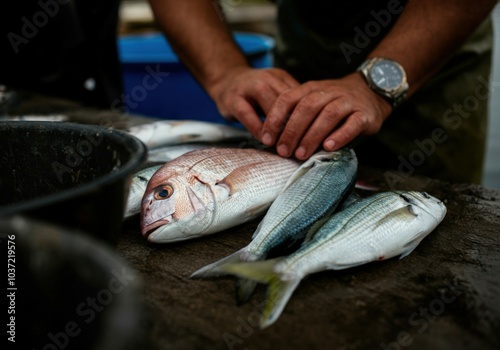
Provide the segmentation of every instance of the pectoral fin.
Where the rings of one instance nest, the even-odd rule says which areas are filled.
[[[223,179],[215,183],[216,186],[226,187],[229,192],[229,196],[233,195],[239,191],[241,191],[246,184],[254,177],[255,167],[264,162],[258,162],[239,167],[230,173]]]
[[[298,168],[294,171],[288,180],[283,187],[281,191],[282,193],[296,181],[300,178],[304,176],[315,164],[315,160],[313,159],[309,159]]]
[[[384,225],[386,222],[394,220],[410,221],[414,219],[418,216],[413,209],[413,205],[407,205],[403,207],[396,210],[392,211],[378,221],[377,227],[380,226]]]

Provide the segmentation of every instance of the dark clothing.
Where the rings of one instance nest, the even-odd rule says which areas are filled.
[[[300,81],[315,80],[330,78],[339,78],[355,70],[365,59],[367,55],[389,31],[403,10],[407,1],[381,0],[358,0],[342,1],[314,0],[305,1],[297,0],[278,0],[278,50],[276,56],[276,64],[284,67]]]
[[[419,174],[457,182],[480,182],[481,178],[485,148],[487,116],[488,84],[491,60],[492,32],[491,20],[487,19],[438,74],[400,107],[387,119],[379,133],[354,143],[361,164],[383,168],[399,170],[398,180],[403,181],[408,175]],[[355,71],[366,57],[388,32],[404,9],[406,1],[384,0],[365,1],[361,0],[340,1],[318,0],[303,1],[299,0],[278,0],[278,33],[275,65],[288,71],[300,81],[330,79],[339,78]]]
[[[8,8],[0,13],[0,24],[2,40],[0,45],[2,58],[0,68],[0,83],[9,87],[26,89],[45,94],[77,100],[89,105],[106,108],[110,107],[111,103],[119,97],[122,90],[120,70],[117,53],[116,37],[119,0],[19,0],[9,3]]]

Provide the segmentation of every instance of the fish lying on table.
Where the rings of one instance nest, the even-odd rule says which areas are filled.
[[[189,142],[215,141],[219,141],[231,139],[245,139],[251,137],[249,132],[238,128],[216,123],[190,120],[162,120],[154,122],[130,127],[127,131],[134,136],[141,140],[148,148],[152,148]]]
[[[424,192],[402,191],[381,193],[356,201],[334,215],[307,241],[296,251],[289,256],[263,261],[227,264],[219,267],[227,272],[243,278],[249,278],[259,282],[268,284],[268,297],[265,304],[261,320],[261,328],[266,327],[274,323],[282,312],[293,292],[304,277],[310,274],[325,270],[341,270],[375,261],[385,260],[399,255],[403,258],[412,252],[417,246],[442,220],[446,213],[446,208],[442,202]]]
[[[175,145],[165,146],[148,150],[147,165],[151,164],[140,171],[136,172],[131,182],[124,218],[127,218],[140,213],[142,200],[148,183],[150,179],[159,168],[166,163],[184,154],[194,150],[219,147],[228,148],[236,148],[240,146],[239,142],[230,143],[230,142],[219,143],[209,142],[200,142],[198,143],[190,143]]]
[[[179,241],[213,233],[241,224],[263,214],[269,207],[295,170],[300,166],[300,162],[284,158],[266,151],[254,149],[209,148],[190,152],[178,157],[157,170],[150,180],[142,201],[141,218],[141,232],[151,242],[159,243]]]
[[[335,152],[320,151],[312,156],[296,170],[269,209],[254,234],[251,241],[247,246],[225,258],[196,271],[191,277],[196,278],[205,278],[228,273],[218,267],[225,264],[246,261],[255,261],[264,259],[272,249],[288,241],[304,239],[305,233],[315,231],[326,220],[350,193],[355,183],[357,170],[357,160],[354,151],[346,148]],[[252,280],[239,281],[237,296],[240,302],[247,300],[256,283]]]

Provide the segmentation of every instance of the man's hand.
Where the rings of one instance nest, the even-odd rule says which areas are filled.
[[[277,145],[278,154],[288,157],[293,154],[300,159],[307,159],[321,144],[327,150],[339,149],[359,135],[376,133],[391,111],[391,105],[368,87],[360,74],[356,72],[337,80],[313,81],[300,85],[286,72],[276,69],[255,70],[248,66],[247,60],[234,41],[225,22],[221,20],[217,2],[210,0],[150,0],[156,19],[182,61],[214,100],[223,115],[237,119],[258,139],[267,145]],[[406,95],[410,96],[439,70],[489,13],[496,4],[496,0],[475,1],[471,0],[422,0],[407,2],[402,14],[389,32],[368,56],[392,58],[404,67],[410,87]],[[260,109],[268,117],[263,125],[258,115]]]
[[[241,122],[245,127],[256,139],[260,139],[261,132],[263,124],[258,113],[263,112],[265,116],[270,110],[277,97],[285,91],[298,86],[298,82],[291,76],[283,70],[274,68],[268,69],[255,69],[248,67],[237,67],[227,72],[222,79],[209,88],[209,93],[215,102],[220,113],[227,119],[235,119]]]
[[[325,150],[331,151],[341,148],[361,134],[374,134],[380,129],[382,124],[391,112],[392,108],[390,103],[370,89],[362,76],[357,72],[337,80],[311,81],[283,92],[276,100],[267,114],[260,139],[266,145],[270,146],[276,144],[278,153],[282,156],[287,157],[294,155],[299,159],[308,159],[321,144]]]

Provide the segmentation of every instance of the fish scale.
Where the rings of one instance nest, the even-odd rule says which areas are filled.
[[[239,150],[221,148],[215,149],[202,149],[190,152],[171,161],[163,168],[159,170],[150,181],[165,181],[161,178],[170,171],[175,171],[179,168],[187,170],[197,171],[201,174],[210,172],[217,175],[224,176],[235,169],[244,165],[265,161],[270,161],[270,166],[278,160],[278,156],[268,152],[251,149],[237,149]],[[292,164],[294,168],[298,168],[298,163],[289,160],[288,165]]]
[[[323,164],[315,164],[305,175],[300,177],[277,198],[266,215],[259,230],[254,235],[252,242],[247,246],[247,250],[258,256],[265,256],[269,251],[271,247],[276,247],[291,237],[298,238],[297,235],[305,233],[313,224],[333,210],[347,193],[352,189],[356,177],[357,165],[356,157],[353,150],[344,150],[336,153],[319,152],[311,158],[311,162],[333,155],[338,156],[338,160],[332,161],[323,161]],[[271,231],[276,234],[266,234]],[[308,167],[307,163],[301,167]]]
[[[269,201],[269,206],[283,187],[286,181],[285,176],[289,177],[291,173],[297,168],[296,164],[286,162],[277,164],[274,166],[268,166],[263,163],[261,167],[255,167],[253,171],[252,177],[254,181],[261,184],[253,186],[243,193],[239,193],[237,198],[233,197],[221,203],[219,213],[224,213],[224,215],[219,215],[215,216],[213,227],[219,227],[226,218],[228,216],[238,215],[238,210],[234,202],[249,201],[253,198],[259,198],[262,200],[266,197]],[[212,233],[213,229],[204,231],[207,233]]]

